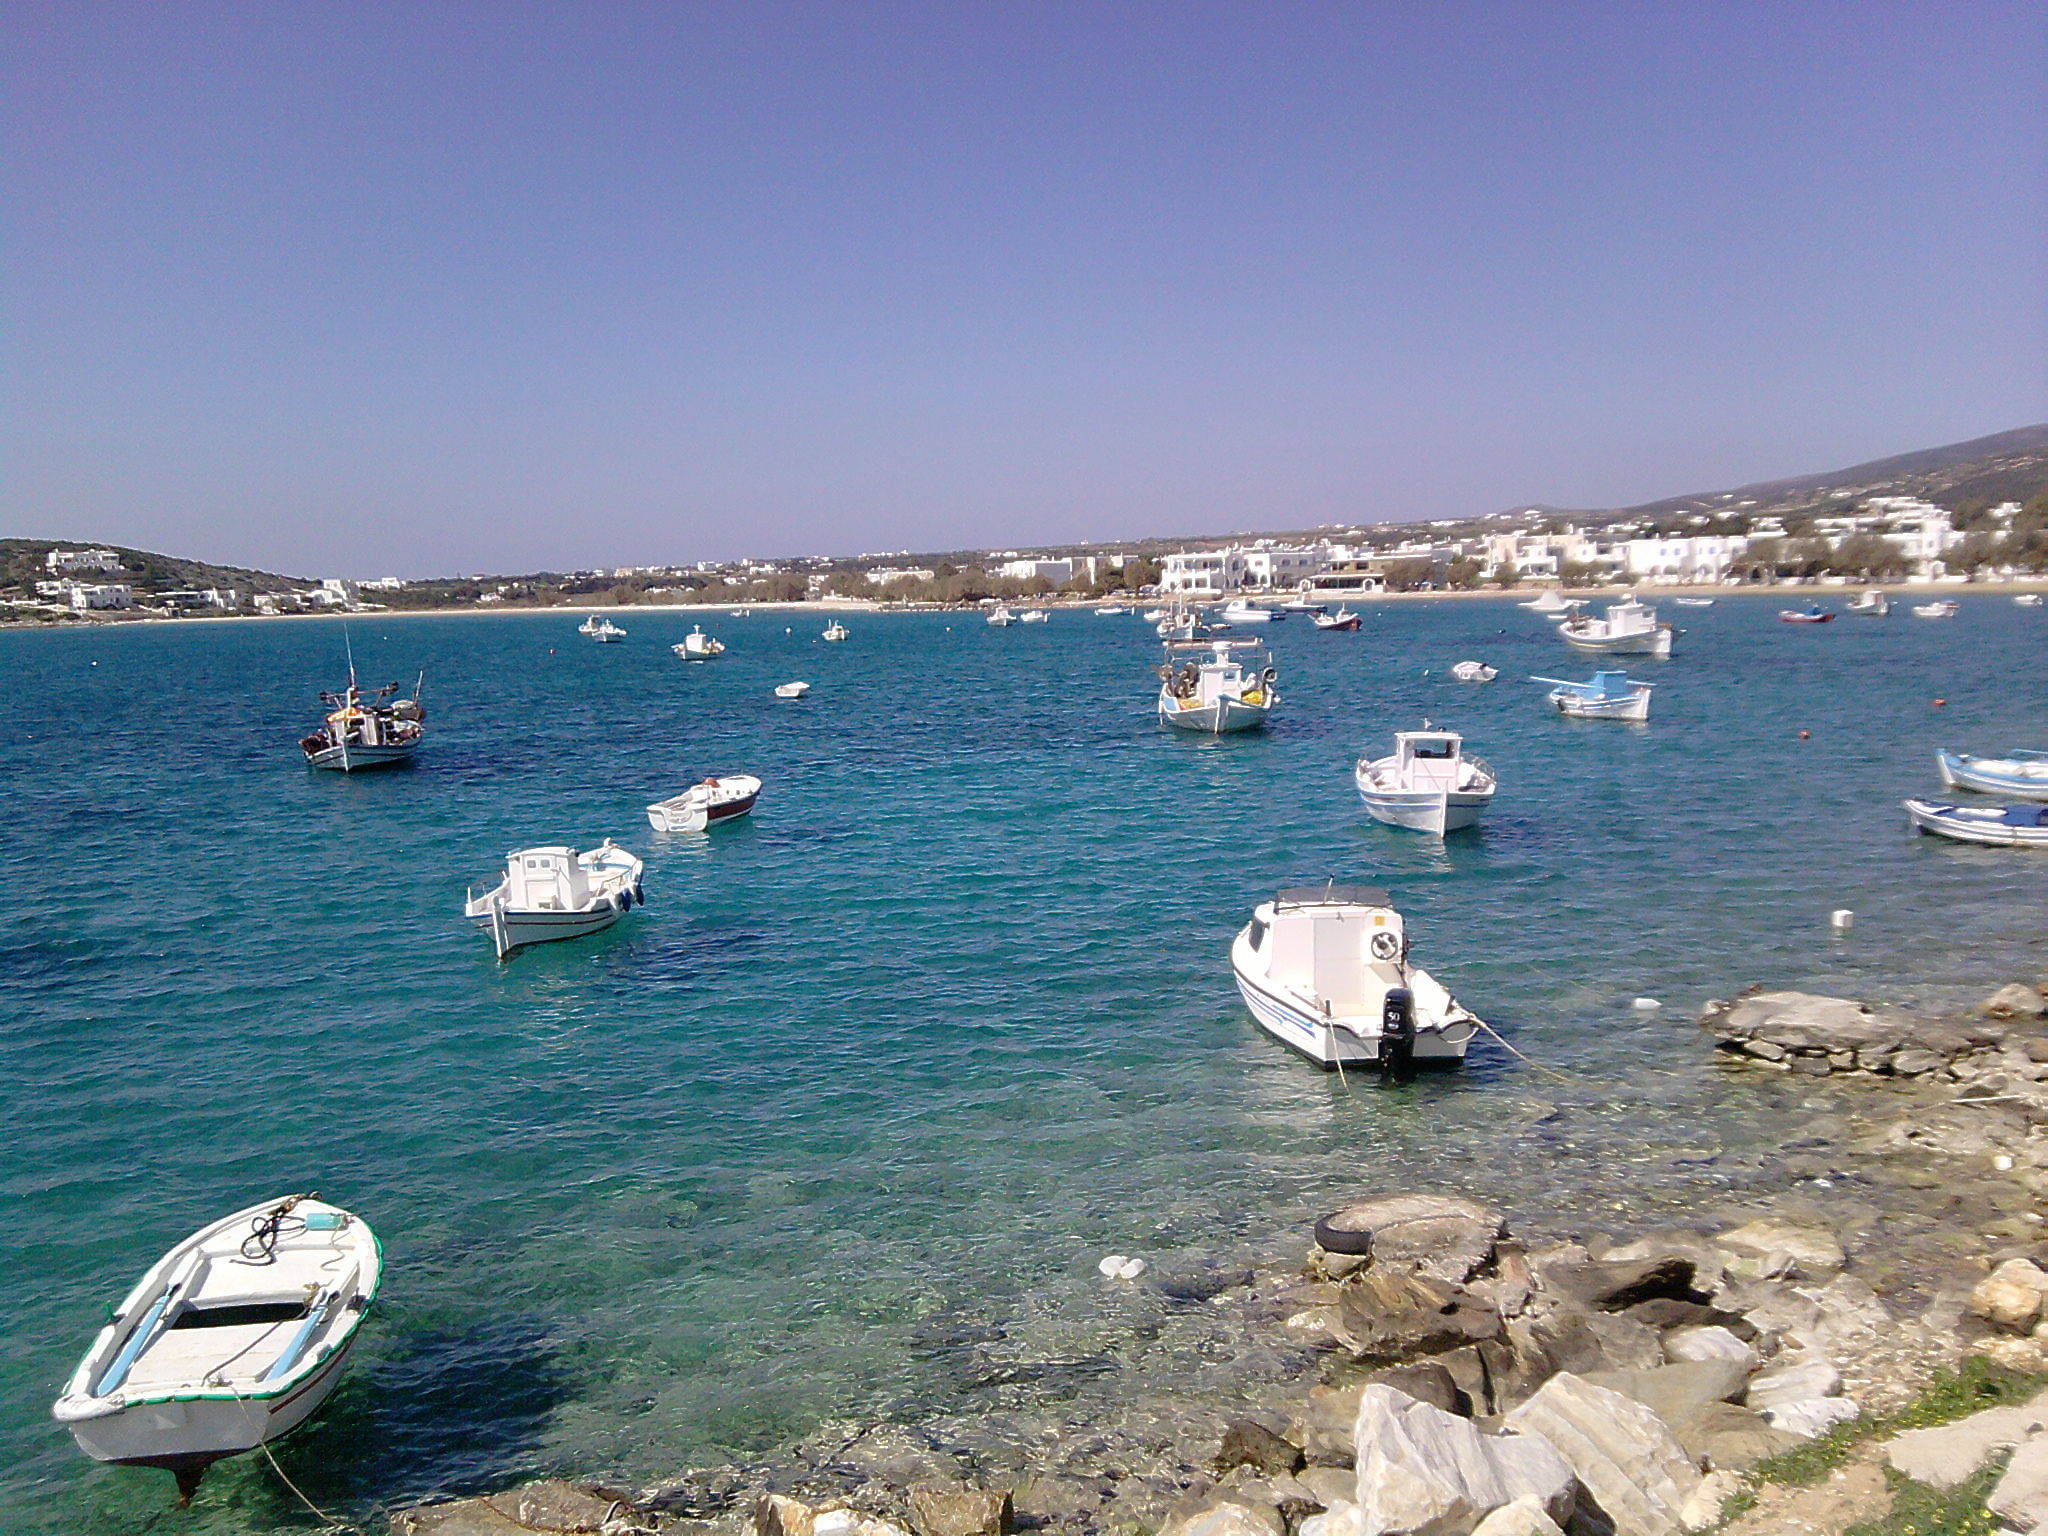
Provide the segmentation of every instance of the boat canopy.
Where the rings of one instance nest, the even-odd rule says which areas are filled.
[[[1384,888],[1362,885],[1343,885],[1331,884],[1321,887],[1290,888],[1281,890],[1276,897],[1276,906],[1306,906],[1351,905],[1392,908],[1390,895]]]

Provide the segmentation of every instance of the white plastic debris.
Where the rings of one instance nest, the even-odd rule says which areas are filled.
[[[1853,928],[1854,914],[1851,909],[1835,909],[1831,915],[1831,925],[1837,932],[1846,932]]]
[[[1639,1011],[1651,1011],[1661,1008],[1661,1001],[1653,998],[1639,996],[1633,1000],[1633,1008]]]
[[[1145,1260],[1120,1254],[1109,1254],[1098,1263],[1098,1270],[1105,1278],[1121,1280],[1134,1280],[1144,1273],[1148,1267]]]

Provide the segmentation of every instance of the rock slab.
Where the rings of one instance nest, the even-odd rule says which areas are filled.
[[[1525,1437],[1540,1437],[1554,1446],[1619,1536],[1681,1536],[1686,1529],[1681,1513],[1700,1488],[1702,1476],[1669,1427],[1650,1408],[1624,1395],[1592,1384],[1570,1373],[1561,1373],[1506,1418],[1507,1425]]]

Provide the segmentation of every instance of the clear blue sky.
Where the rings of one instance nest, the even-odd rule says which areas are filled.
[[[0,275],[0,532],[99,539],[313,575],[509,571],[764,554],[951,548],[1483,513],[1530,501],[1595,507],[1836,466],[2048,419],[2048,11],[2039,4],[1168,4],[97,3],[16,0],[0,9],[5,186]]]

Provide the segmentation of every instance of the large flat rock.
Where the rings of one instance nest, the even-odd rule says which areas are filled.
[[[1619,1536],[1682,1536],[1686,1528],[1681,1514],[1703,1482],[1699,1470],[1669,1427],[1647,1405],[1564,1372],[1506,1418],[1507,1425],[1523,1436],[1541,1437],[1554,1446]]]
[[[2019,1445],[2048,1431],[2048,1392],[2043,1392],[2022,1406],[1987,1409],[1947,1424],[1902,1432],[1883,1444],[1888,1463],[1905,1477],[1942,1489],[1967,1481],[1996,1451]]]

